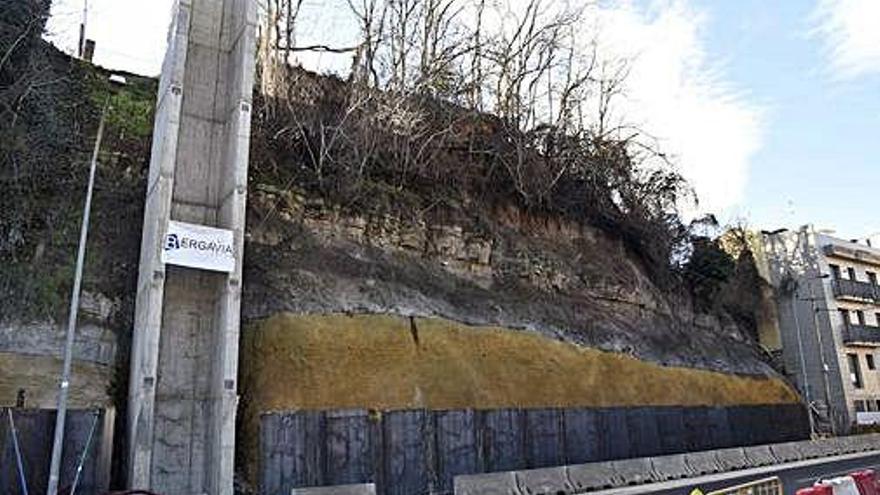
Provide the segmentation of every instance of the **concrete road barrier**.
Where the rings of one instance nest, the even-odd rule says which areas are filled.
[[[652,482],[659,481],[658,477],[654,474],[651,461],[651,458],[637,458],[635,459],[621,460],[612,462],[615,478],[621,481],[623,485],[638,485]]]
[[[366,484],[356,484],[321,487],[297,488],[292,489],[291,495],[376,495],[375,485],[371,483]]]
[[[804,457],[801,444],[806,442],[785,442],[787,443],[772,444],[770,448],[775,458],[780,462],[793,462],[803,460]]]
[[[661,456],[652,458],[652,463],[653,471],[660,481],[667,481],[690,477],[694,474],[687,465],[684,454]]]
[[[871,434],[867,435],[860,435],[852,437],[854,440],[855,445],[858,450],[856,451],[864,451],[880,449],[880,434]]]
[[[821,448],[825,456],[849,454],[849,448],[843,440],[843,438],[829,438],[820,440],[822,444]]]
[[[729,448],[715,451],[717,461],[722,471],[730,471],[739,470],[751,467],[748,459],[743,448]]]
[[[827,440],[830,442],[833,442],[837,446],[838,454],[843,454],[854,453],[859,451],[858,447],[852,437],[838,437]]]
[[[779,461],[774,456],[769,445],[746,447],[743,449],[751,467],[760,467],[775,464]]]
[[[812,441],[798,442],[798,446],[804,459],[812,459],[827,456],[826,452],[829,448],[829,444],[823,440],[821,441]]]
[[[843,443],[837,438],[830,438],[815,442],[817,450],[821,453],[819,457],[825,457],[838,455],[842,455],[848,453],[843,447]]]
[[[686,462],[695,475],[702,475],[718,473],[722,470],[713,451],[707,451],[703,452],[694,452],[685,454],[685,458]]]
[[[457,495],[522,495],[518,487],[515,472],[502,472],[495,473],[468,475],[462,475],[454,477],[454,493]]]
[[[852,437],[852,443],[856,452],[861,452],[873,449],[871,439],[866,435],[857,435]]]
[[[568,478],[576,490],[581,491],[592,491],[612,488],[621,484],[616,478],[614,468],[611,462],[603,462],[570,466],[568,468]]]
[[[460,476],[454,477],[455,495],[566,495],[591,491],[614,489],[657,482],[672,482],[676,480],[755,468],[765,468],[774,465],[863,452],[880,449],[880,434],[875,434],[811,441],[791,442],[651,457],[510,472]],[[294,495],[324,495],[325,492],[295,492]],[[338,492],[345,495],[349,492]]]
[[[562,493],[570,494],[576,491],[574,486],[569,482],[566,467],[556,467],[552,468],[547,468],[518,471],[515,474],[517,485],[520,492],[524,495],[556,495]]]

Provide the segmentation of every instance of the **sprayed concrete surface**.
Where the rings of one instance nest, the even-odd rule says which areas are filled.
[[[618,353],[605,352],[555,340],[530,332],[461,325],[447,320],[373,315],[346,316],[342,315],[306,316],[279,314],[254,326],[243,335],[241,385],[250,410],[259,412],[295,409],[365,408],[385,410],[423,407],[435,409],[473,408],[672,405],[699,406],[778,404],[798,402],[795,392],[779,378],[744,376],[680,367],[663,366]]]

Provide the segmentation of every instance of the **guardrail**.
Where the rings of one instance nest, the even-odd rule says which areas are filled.
[[[880,433],[811,441],[793,442],[632,459],[528,470],[458,476],[454,478],[454,495],[528,495],[539,494],[572,495],[580,493],[689,478],[833,456],[880,450]]]
[[[880,285],[864,282],[842,279],[837,279],[832,282],[832,287],[834,295],[839,298],[844,297],[848,297],[865,300],[871,300],[876,302],[880,302]]]

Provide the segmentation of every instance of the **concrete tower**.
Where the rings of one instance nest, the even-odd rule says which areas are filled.
[[[150,489],[167,495],[232,494],[237,377],[242,257],[255,48],[256,15],[255,0],[176,0],[159,88],[146,200],[132,348],[128,417],[128,484],[133,488]],[[165,259],[169,232],[179,222],[215,229],[202,229],[229,235],[227,269],[174,266]]]

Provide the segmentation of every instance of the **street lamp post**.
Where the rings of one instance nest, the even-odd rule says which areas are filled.
[[[819,355],[824,387],[825,402],[828,409],[832,435],[836,435],[836,430],[832,403],[831,398],[829,374],[829,367],[825,358],[825,353],[824,342],[820,328],[818,317],[818,313],[821,309],[816,307],[816,299],[813,288],[813,281],[820,281],[829,278],[829,274],[821,274],[814,277],[809,277],[807,286],[809,291],[809,299],[812,315],[814,333],[819,351]]]
[[[109,101],[104,106],[91,159],[89,176],[79,242],[74,281],[71,297],[69,317],[64,351],[62,377],[59,388],[53,446],[51,456],[47,495],[57,495],[58,490],[68,395],[69,391],[72,356],[75,334],[86,245],[97,160],[103,133]]]
[[[792,309],[793,319],[795,324],[798,349],[803,386],[803,391],[807,405],[808,418],[811,436],[812,437],[816,436],[816,431],[812,408],[813,404],[811,399],[810,384],[808,378],[806,369],[805,354],[803,348],[803,344],[802,331],[798,316],[797,302],[798,298],[796,289],[792,295]]]

